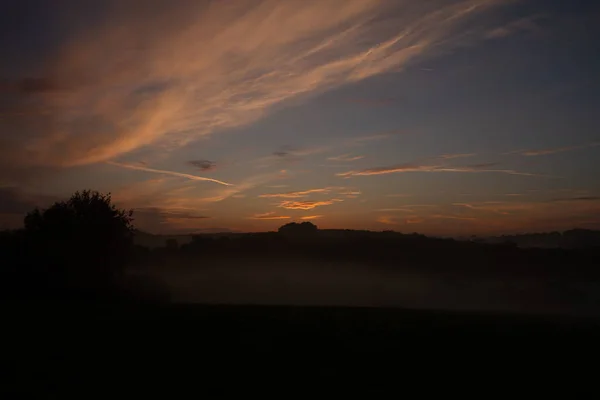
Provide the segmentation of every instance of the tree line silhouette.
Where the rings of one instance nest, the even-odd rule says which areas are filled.
[[[142,268],[156,264],[166,268],[183,263],[199,268],[219,260],[227,260],[243,264],[251,260],[269,262],[303,261],[307,263],[358,264],[372,268],[404,268],[448,274],[470,274],[477,276],[494,273],[515,276],[553,275],[558,279],[600,279],[600,249],[597,241],[588,240],[578,249],[524,249],[517,246],[513,237],[507,237],[499,243],[482,243],[476,240],[464,241],[428,237],[414,233],[407,234],[391,231],[376,232],[356,230],[320,230],[310,222],[284,224],[277,232],[218,235],[200,234],[192,236],[192,241],[180,246],[175,238],[168,238],[162,247],[152,249],[135,243],[135,237],[145,235],[134,229],[133,211],[119,209],[112,202],[111,195],[89,190],[74,193],[68,200],[55,203],[47,209],[34,209],[25,216],[23,229],[0,232],[0,248],[2,256],[2,295],[5,300],[21,301],[40,300],[92,302],[168,301],[168,294],[158,283],[131,277],[127,267]],[[578,230],[578,236],[594,237],[595,233],[584,235]]]
[[[597,242],[577,248],[519,248],[515,242],[508,240],[497,243],[485,243],[442,238],[434,238],[416,233],[401,233],[392,231],[340,230],[334,229],[320,230],[310,222],[297,223],[293,222],[280,227],[277,232],[245,233],[216,235],[204,234],[193,235],[189,243],[178,245],[175,238],[170,238],[165,246],[152,249],[141,245],[135,245],[135,261],[138,265],[161,264],[168,266],[174,264],[193,265],[198,268],[223,259],[243,263],[250,260],[269,262],[285,262],[292,260],[310,263],[324,263],[347,265],[360,265],[375,269],[408,269],[447,274],[468,274],[483,276],[487,274],[505,275],[514,277],[523,276],[552,275],[558,279],[567,278],[600,278],[600,248]]]

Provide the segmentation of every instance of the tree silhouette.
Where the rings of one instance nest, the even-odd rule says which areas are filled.
[[[173,252],[178,250],[179,246],[178,241],[174,238],[167,238],[165,242],[165,246],[167,250]]]
[[[102,194],[95,191],[85,190],[76,193],[67,201],[57,202],[45,210],[36,209],[26,215],[24,222],[24,228],[27,252],[24,256],[26,260],[26,272],[28,279],[51,290],[58,291],[71,289],[100,292],[115,286],[117,281],[121,276],[128,259],[132,245],[133,224],[132,211],[120,210],[112,203],[110,194]]]
[[[304,222],[300,223],[292,222],[281,226],[278,230],[278,232],[285,235],[302,237],[309,236],[316,234],[318,230],[317,226],[310,222]]]

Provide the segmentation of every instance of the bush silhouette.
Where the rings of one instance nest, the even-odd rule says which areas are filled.
[[[86,190],[74,194],[69,200],[57,202],[45,210],[36,209],[26,215],[24,222],[24,251],[21,255],[19,275],[30,290],[49,295],[62,295],[77,292],[99,295],[114,293],[128,260],[132,247],[132,211],[120,210],[112,204],[110,194],[102,194],[95,191]]]
[[[305,222],[299,223],[293,222],[281,226],[278,230],[279,233],[291,236],[310,236],[316,234],[318,230],[317,226],[310,222]]]
[[[165,248],[169,251],[173,252],[178,250],[179,249],[179,245],[177,240],[174,238],[170,238],[165,240]]]

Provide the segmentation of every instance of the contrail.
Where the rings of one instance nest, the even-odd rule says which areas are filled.
[[[154,173],[175,176],[198,181],[208,181],[216,183],[227,186],[233,186],[232,184],[228,183],[215,179],[204,177],[183,173],[172,171],[162,170],[150,168],[134,165],[108,161],[107,160],[106,164],[136,170]]]

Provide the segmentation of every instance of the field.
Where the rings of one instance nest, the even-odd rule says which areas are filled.
[[[173,256],[161,264],[138,267],[131,274],[145,277],[160,283],[169,294],[171,301],[178,304],[224,304],[380,307],[398,307],[414,309],[463,310],[537,314],[578,315],[598,315],[600,308],[600,283],[594,280],[576,277],[568,278],[539,273],[534,276],[491,273],[487,271],[481,273],[446,271],[436,268],[411,267],[403,265],[393,268],[383,268],[373,265],[294,259],[251,258],[224,256],[214,259],[199,260]]]

